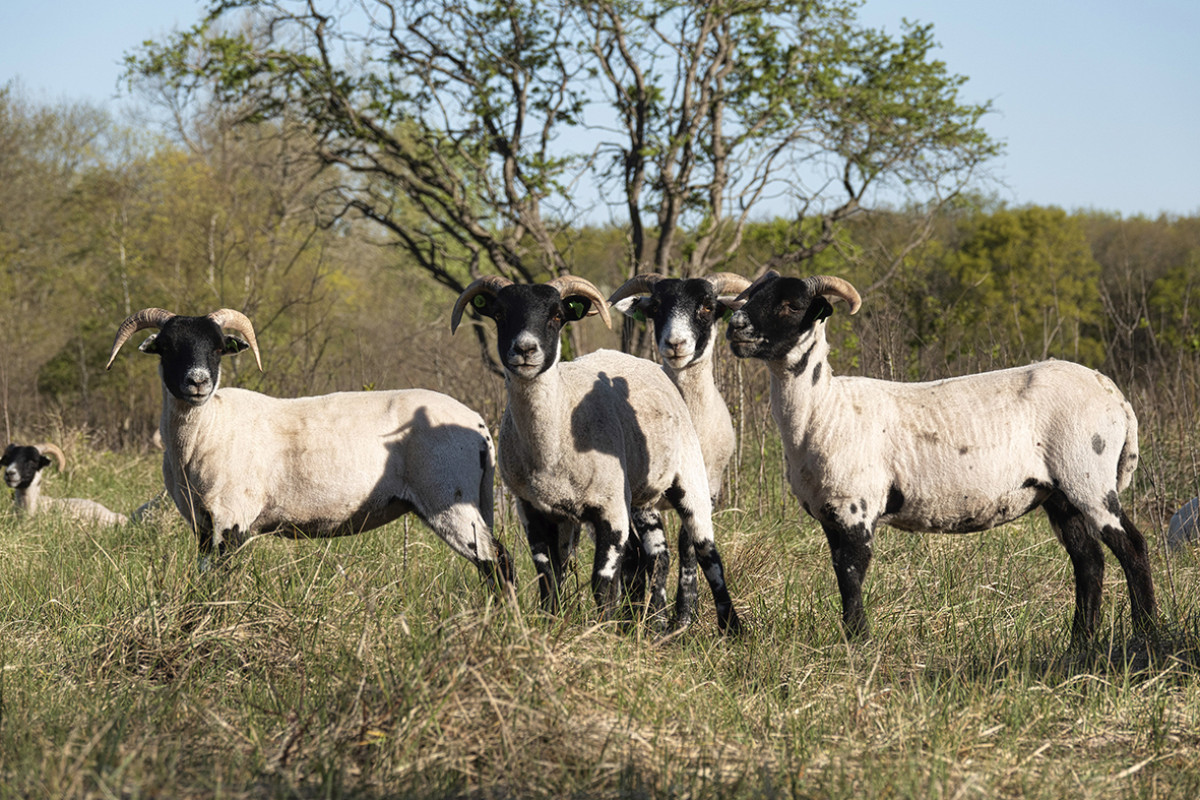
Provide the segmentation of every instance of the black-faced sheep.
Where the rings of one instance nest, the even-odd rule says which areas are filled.
[[[1138,459],[1137,420],[1116,385],[1102,374],[1074,363],[1056,361],[926,383],[900,383],[856,377],[834,377],[829,365],[825,328],[832,301],[845,300],[854,314],[860,303],[859,295],[847,281],[826,275],[797,280],[768,272],[743,294],[744,305],[732,316],[727,333],[735,356],[765,360],[770,376],[772,413],[782,436],[791,490],[826,533],[841,594],[845,629],[850,636],[869,634],[860,592],[872,555],[872,536],[880,522],[902,530],[956,533],[987,530],[1042,506],[1071,559],[1076,579],[1076,610],[1071,631],[1074,644],[1091,638],[1096,628],[1105,565],[1100,540],[1112,550],[1125,570],[1135,630],[1150,631],[1155,621],[1155,599],[1145,539],[1121,508],[1118,493],[1129,485]]]
[[[95,500],[76,498],[52,498],[41,494],[42,470],[52,462],[48,456],[53,456],[61,471],[67,462],[60,448],[52,444],[27,445],[9,444],[0,459],[0,466],[3,470],[5,483],[14,490],[14,502],[18,512],[30,516],[43,512],[62,514],[84,522],[102,525],[116,525],[128,522],[128,516],[112,511]]]
[[[476,279],[459,297],[452,316],[452,329],[456,329],[468,305],[496,322],[498,354],[505,370],[508,401],[498,437],[500,475],[516,499],[535,562],[543,608],[556,610],[564,563],[582,523],[590,524],[597,540],[591,587],[602,614],[611,615],[617,601],[617,575],[631,527],[631,509],[667,503],[676,510],[715,598],[719,628],[731,632],[739,627],[713,535],[709,489],[700,444],[680,394],[655,363],[623,353],[602,350],[566,363],[560,360],[560,333],[564,325],[594,312],[610,324],[604,298],[588,280],[567,275],[539,285],[514,284],[499,275]],[[682,628],[693,620],[696,592],[677,597],[675,626]]]
[[[249,348],[262,367],[251,321],[239,312],[225,308],[204,316],[181,316],[153,307],[134,313],[121,324],[113,344],[108,367],[126,340],[140,329],[158,329],[140,347],[141,351],[158,356],[163,389],[163,410],[160,425],[164,447],[163,470],[165,486],[179,511],[198,535],[202,564],[256,534],[274,534],[287,537],[322,537],[352,534],[373,529],[411,511],[490,580],[506,585],[513,579],[511,559],[492,533],[494,460],[492,440],[480,416],[450,396],[426,390],[347,392],[283,400],[239,388],[219,388],[221,358]],[[227,328],[245,338],[223,332]]]
[[[729,410],[717,386],[714,373],[714,360],[717,324],[732,309],[726,304],[751,284],[745,277],[727,272],[689,279],[667,278],[656,273],[639,274],[627,281],[610,296],[609,301],[613,308],[628,316],[653,321],[656,345],[666,374],[679,389],[699,437],[708,476],[711,497],[715,505],[721,490],[725,469],[735,449],[735,434]],[[660,517],[654,509],[636,509],[634,519],[642,550],[648,563],[661,570],[651,576],[650,590],[653,604],[665,603],[665,536]],[[695,555],[686,541],[680,541],[680,587],[695,586]],[[634,595],[641,593],[642,571],[636,568],[630,581]]]

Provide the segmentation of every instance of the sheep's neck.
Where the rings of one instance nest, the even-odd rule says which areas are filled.
[[[674,371],[664,365],[664,370],[681,393],[692,419],[698,419],[703,409],[712,408],[715,404],[724,402],[716,385],[711,352],[707,357],[694,362],[683,370]]]
[[[772,414],[781,431],[795,431],[808,430],[807,421],[821,409],[835,408],[829,394],[835,390],[827,358],[828,347],[822,331],[810,338],[799,343],[786,360],[769,362]]]
[[[40,498],[40,475],[38,475],[26,489],[14,489],[14,504],[18,512],[30,516],[34,516],[37,512]]]
[[[512,422],[514,433],[530,460],[543,466],[551,466],[558,461],[565,439],[569,415],[566,410],[568,403],[563,380],[556,366],[530,380],[507,378],[508,406],[508,417]]]

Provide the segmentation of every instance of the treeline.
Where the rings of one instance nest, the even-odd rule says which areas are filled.
[[[193,314],[230,306],[248,313],[259,333],[266,372],[257,375],[251,361],[230,359],[223,380],[283,396],[368,387],[428,386],[454,394],[495,420],[502,402],[499,379],[487,371],[471,336],[450,337],[446,318],[455,298],[376,227],[345,214],[343,205],[324,202],[336,188],[336,174],[305,162],[306,131],[213,122],[200,136],[174,141],[154,139],[85,105],[31,106],[10,87],[0,92],[0,306],[7,342],[0,352],[0,397],[7,437],[49,434],[54,428],[85,429],[108,447],[144,446],[156,424],[161,400],[152,359],[124,353],[109,373],[103,369],[117,324],[130,312],[150,305]],[[878,211],[848,219],[836,242],[795,271],[843,275],[865,294],[859,316],[835,318],[836,366],[844,372],[907,380],[928,379],[1056,356],[1100,368],[1165,413],[1192,414],[1200,349],[1200,216],[1125,219],[1105,212],[1007,206],[977,195],[953,203],[914,241],[913,227],[927,223],[922,209]],[[611,290],[631,272],[628,231],[576,225],[563,235],[572,270]],[[752,275],[771,259],[788,225],[765,220],[751,225],[737,254],[721,268]],[[619,339],[592,321],[578,331],[581,347],[616,346]]]

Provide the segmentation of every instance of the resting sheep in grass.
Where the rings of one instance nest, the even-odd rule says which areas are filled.
[[[654,273],[640,274],[630,279],[610,296],[609,303],[624,315],[653,321],[656,344],[666,374],[679,390],[699,437],[707,471],[711,498],[715,504],[721,489],[725,469],[735,449],[735,434],[729,410],[716,385],[713,366],[717,324],[730,309],[727,303],[750,285],[750,281],[739,275],[725,272],[692,279],[673,279]],[[663,567],[660,574],[651,576],[651,594],[662,597],[651,602],[665,604],[665,557],[665,536],[659,514],[654,509],[635,509],[634,522],[648,561]],[[696,570],[694,553],[681,541],[680,568],[681,584],[688,582],[687,574]],[[633,581],[636,588],[641,582],[640,573]]]
[[[1149,633],[1155,622],[1155,599],[1145,540],[1121,508],[1118,493],[1129,485],[1138,459],[1137,422],[1132,409],[1108,377],[1074,363],[1056,361],[932,382],[907,384],[857,377],[834,377],[829,366],[824,320],[832,313],[831,301],[845,300],[854,314],[861,301],[851,284],[837,277],[788,278],[769,272],[742,294],[743,306],[732,316],[727,333],[735,356],[765,360],[770,376],[772,413],[782,435],[790,485],[806,511],[818,520],[827,536],[842,601],[844,627],[850,636],[869,635],[860,592],[872,555],[872,537],[879,522],[902,530],[955,533],[987,530],[1043,506],[1074,567],[1077,595],[1071,642],[1086,642],[1096,631],[1105,561],[1097,537],[1115,553],[1126,575],[1134,629]]]
[[[204,316],[181,316],[154,307],[134,313],[120,325],[107,366],[111,365],[123,343],[139,329],[158,329],[139,348],[158,357],[163,389],[163,410],[160,425],[164,448],[163,470],[166,489],[199,538],[202,565],[258,533],[292,537],[321,537],[353,534],[385,524],[410,511],[493,582],[509,585],[513,577],[510,556],[492,534],[494,458],[492,440],[480,415],[446,395],[424,390],[347,392],[283,400],[239,388],[219,388],[221,357],[250,348],[262,368],[252,324],[242,313],[225,308]],[[227,328],[245,338],[223,332]]]
[[[656,364],[624,353],[602,350],[569,362],[560,361],[560,332],[565,324],[596,312],[610,325],[605,299],[588,280],[566,275],[541,285],[517,285],[497,275],[475,280],[457,300],[450,325],[456,330],[467,307],[496,321],[498,354],[505,370],[508,401],[499,433],[499,468],[503,480],[515,497],[534,560],[543,608],[556,611],[564,564],[582,523],[590,524],[597,540],[591,588],[603,615],[608,616],[617,602],[617,574],[630,533],[632,507],[653,507],[664,501],[680,513],[681,525],[714,594],[719,628],[733,632],[739,625],[728,591],[713,534],[708,483],[699,441],[680,395]],[[682,627],[693,621],[696,593],[694,588],[677,596],[675,626]]]
[[[1169,551],[1179,551],[1189,544],[1193,544],[1200,540],[1200,498],[1192,498],[1181,507],[1171,518],[1168,526],[1167,543]]]
[[[53,498],[41,495],[42,470],[52,462],[48,456],[54,456],[60,470],[65,469],[66,457],[57,446],[46,443],[28,446],[9,444],[0,459],[0,466],[4,471],[5,484],[14,490],[14,503],[19,512],[31,516],[44,512],[63,514],[84,522],[105,525],[117,525],[129,522],[125,515],[112,511],[96,501],[77,498]]]

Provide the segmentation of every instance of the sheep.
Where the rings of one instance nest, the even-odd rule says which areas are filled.
[[[1181,550],[1190,543],[1194,543],[1200,540],[1200,497],[1189,499],[1172,517],[1168,526],[1167,543],[1169,551],[1177,551]]]
[[[719,629],[733,633],[741,627],[724,578],[724,568],[714,540],[708,484],[700,444],[679,392],[653,362],[605,349],[562,363],[560,335],[563,326],[595,312],[611,326],[604,298],[590,282],[577,276],[561,276],[544,284],[522,285],[497,275],[477,278],[459,297],[452,312],[451,331],[456,331],[468,305],[496,322],[498,355],[505,371],[507,402],[498,437],[501,478],[515,497],[538,575],[541,606],[556,613],[564,563],[573,548],[580,524],[590,524],[597,540],[591,580],[593,594],[603,617],[609,617],[616,603],[616,577],[630,533],[632,509],[667,504],[679,512],[684,536],[695,551],[714,597]],[[683,629],[693,621],[697,592],[693,585],[677,596],[674,628]],[[663,610],[652,606],[650,613],[656,616]]]
[[[1042,506],[1073,564],[1076,584],[1076,607],[1071,632],[1072,645],[1083,644],[1095,635],[1105,560],[1096,536],[1116,555],[1126,575],[1134,629],[1145,634],[1154,630],[1156,607],[1145,539],[1121,508],[1118,493],[1129,485],[1138,459],[1137,419],[1111,379],[1075,363],[1051,360],[1021,367],[924,383],[901,383],[858,377],[835,377],[829,367],[825,325],[835,300],[845,301],[853,315],[862,302],[851,283],[836,277],[785,278],[772,271],[759,278],[737,301],[743,305],[731,318],[726,336],[736,357],[762,359],[769,370],[772,413],[783,439],[789,484],[805,510],[820,523],[828,540],[843,606],[843,624],[848,637],[869,636],[860,590],[872,556],[872,537],[879,522],[906,531],[963,533],[990,529]]]
[[[65,468],[66,460],[62,451],[54,444],[44,443],[36,445],[9,444],[0,459],[0,466],[4,471],[5,483],[14,490],[14,503],[19,513],[32,516],[44,511],[63,514],[84,522],[108,526],[128,523],[128,517],[113,511],[96,501],[77,498],[53,498],[41,495],[42,470],[52,462],[47,453],[56,460],[60,471]]]
[[[716,385],[713,369],[716,325],[725,315],[732,312],[727,303],[750,285],[750,281],[737,274],[725,272],[692,279],[671,279],[656,273],[637,274],[608,297],[612,307],[630,317],[653,320],[657,349],[662,359],[663,370],[676,386],[682,396],[700,440],[703,458],[707,469],[711,498],[715,506],[719,496],[726,467],[735,449],[735,434],[729,410]],[[635,512],[635,525],[647,557],[652,560],[665,541],[660,516],[652,509],[640,509]],[[693,553],[681,542],[681,576],[696,569]],[[650,593],[660,595],[665,603],[665,569],[659,583],[652,583]],[[631,581],[640,592],[640,574]]]
[[[251,321],[241,312],[224,308],[204,316],[181,316],[159,308],[147,308],[130,315],[118,329],[106,368],[110,368],[121,346],[138,330],[156,328],[138,349],[158,357],[163,401],[160,428],[164,445],[163,470],[165,489],[198,538],[201,568],[258,534],[273,534],[292,538],[349,535],[381,526],[411,511],[492,583],[508,588],[513,580],[511,558],[492,534],[494,449],[488,429],[478,414],[447,395],[423,389],[334,393],[322,396],[282,399],[239,388],[219,388],[221,357],[251,349],[261,370],[261,360]]]

